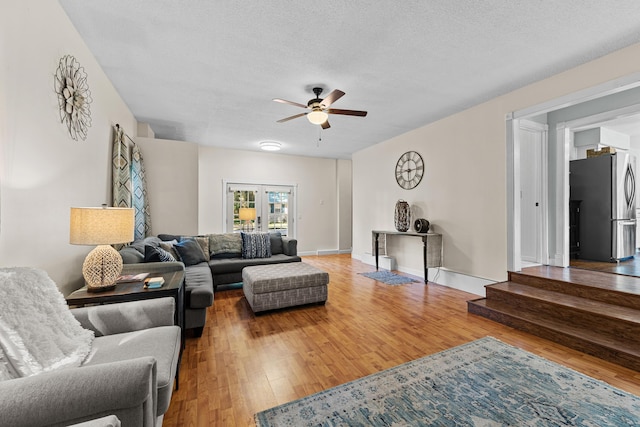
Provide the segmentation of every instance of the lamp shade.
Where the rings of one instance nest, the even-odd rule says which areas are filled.
[[[318,110],[315,110],[307,114],[307,117],[309,121],[313,124],[320,125],[326,122],[328,118],[328,114],[326,112]]]
[[[242,220],[252,220],[256,219],[256,209],[254,208],[240,208],[239,211],[239,219]]]
[[[107,245],[123,243],[127,243],[134,240],[134,209],[129,208],[94,207],[74,208],[72,206],[70,216],[70,243],[78,245]]]

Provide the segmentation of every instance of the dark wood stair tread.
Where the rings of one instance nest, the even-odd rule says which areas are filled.
[[[589,271],[576,268],[565,268],[546,266],[538,266],[523,268],[521,272],[512,272],[509,274],[519,277],[534,277],[550,281],[563,282],[581,286],[586,286],[614,292],[619,292],[640,297],[640,278],[636,277],[595,271]]]
[[[538,326],[580,339],[612,350],[630,355],[634,357],[640,358],[640,346],[636,343],[631,342],[607,335],[595,332],[591,330],[574,326],[564,321],[557,319],[550,319],[538,316],[515,308],[507,303],[483,298],[484,299],[473,300],[468,302],[469,306],[474,305],[478,308],[488,310],[534,325]],[[482,316],[490,319],[490,316]],[[473,313],[472,309],[468,310]]]
[[[618,364],[640,371],[640,278],[595,271],[546,266],[524,268],[521,272],[509,272],[509,281],[486,286],[487,298],[468,301],[468,312],[553,341]]]
[[[567,294],[513,282],[508,281],[490,285],[485,288],[491,288],[506,293],[514,294],[538,301],[543,301],[549,304],[557,305],[561,309],[565,307],[592,313],[595,315],[637,324],[640,326],[640,310],[572,295]]]

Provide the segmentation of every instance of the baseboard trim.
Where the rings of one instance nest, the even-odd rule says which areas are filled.
[[[476,295],[486,297],[485,286],[498,282],[454,271],[443,267],[437,268],[433,267],[428,269],[428,281],[441,285],[460,290]],[[375,266],[375,256],[368,254],[364,254],[358,255],[352,254],[353,258],[370,265]],[[401,266],[397,266],[397,271],[403,272],[415,276],[424,277],[424,271],[413,269]],[[383,257],[380,257],[379,262],[381,268],[386,268],[382,265]]]
[[[482,297],[486,297],[485,286],[496,283],[498,282],[466,274],[457,272],[442,267],[440,268],[429,268],[429,281],[442,285],[477,295]]]
[[[349,254],[351,253],[351,249],[347,249],[345,250],[324,250],[310,251],[298,252],[298,256],[314,256],[319,255],[317,256],[328,255],[345,254]]]

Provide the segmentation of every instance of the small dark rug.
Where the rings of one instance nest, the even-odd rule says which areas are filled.
[[[372,375],[257,413],[255,419],[258,427],[315,426],[473,426],[477,427],[512,426],[638,426],[640,418],[640,398],[595,379],[492,338],[487,337],[436,354],[412,361]]]
[[[379,271],[364,273],[358,273],[364,276],[389,285],[399,285],[406,284],[419,281],[384,270],[379,270]]]

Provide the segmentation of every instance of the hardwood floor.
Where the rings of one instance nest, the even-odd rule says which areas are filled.
[[[598,271],[640,277],[640,252],[636,252],[635,256],[627,260],[616,262],[608,262],[594,261],[579,259],[570,259],[570,267],[587,270]]]
[[[489,335],[640,396],[640,373],[602,360],[472,314],[467,312],[467,301],[478,296],[431,283],[427,285],[421,282],[398,286],[389,286],[357,274],[372,271],[373,267],[351,259],[349,255],[302,257],[304,261],[330,273],[329,298],[325,306],[309,306],[270,312],[257,316],[252,313],[240,289],[216,292],[214,305],[209,308],[207,323],[201,338],[188,338],[180,372],[180,390],[174,391],[170,407],[164,419],[164,426],[252,426],[254,413],[433,353]]]

